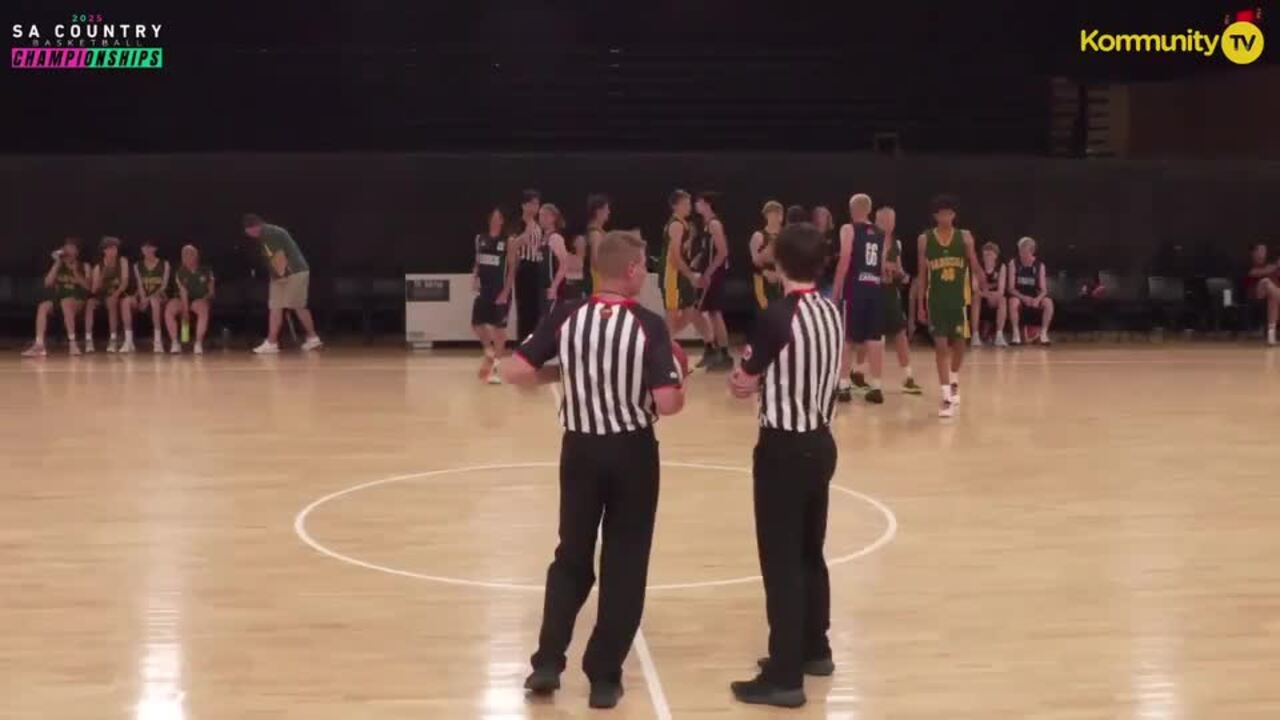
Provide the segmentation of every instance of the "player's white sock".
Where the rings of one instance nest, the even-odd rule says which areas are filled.
[[[912,366],[908,365],[903,368],[903,370],[906,378],[910,379],[913,378],[913,372],[911,367]]]
[[[951,384],[943,384],[941,387],[941,396],[944,401],[950,402],[951,398]]]
[[[115,333],[110,333],[109,336],[109,342],[113,343],[117,341],[117,334]]]
[[[1269,325],[1267,329],[1267,342],[1271,344],[1276,344],[1277,340],[1277,325]]]
[[[133,342],[134,332],[131,330],[125,330],[124,334],[125,336],[126,342],[131,343]]]
[[[851,380],[847,377],[842,377],[838,382],[838,390],[847,390],[851,389]]]
[[[949,377],[951,384],[955,385],[959,383],[959,371],[950,371]]]
[[[869,381],[869,385],[871,389],[876,390],[881,388],[881,382],[879,378],[871,378]]]

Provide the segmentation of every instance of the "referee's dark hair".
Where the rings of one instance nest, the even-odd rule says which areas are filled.
[[[541,202],[541,192],[536,189],[524,189],[521,194],[521,205],[536,201]]]
[[[823,235],[814,225],[808,222],[797,222],[788,225],[781,231],[775,245],[775,258],[784,275],[791,280],[799,282],[814,282],[821,276],[827,259],[827,250]]]
[[[809,218],[808,212],[802,205],[796,204],[788,207],[785,216],[785,221],[788,225],[792,224],[808,222]]]
[[[690,193],[682,189],[677,189],[670,194],[668,201],[669,207],[674,208],[677,204],[683,200],[691,199]]]
[[[936,213],[945,210],[958,211],[958,199],[953,195],[944,193],[936,196],[932,199],[930,205],[930,213]]]

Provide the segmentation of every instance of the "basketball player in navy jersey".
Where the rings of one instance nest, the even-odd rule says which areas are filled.
[[[980,271],[986,280],[987,290],[980,290],[974,277],[974,301],[971,307],[972,347],[981,347],[981,319],[984,308],[995,310],[996,322],[994,333],[994,345],[998,347],[1008,346],[1004,333],[1007,309],[1007,268],[999,262],[999,248],[995,243],[989,242],[982,246]]]
[[[1054,313],[1054,301],[1047,296],[1048,290],[1045,264],[1036,258],[1036,243],[1033,238],[1023,237],[1018,242],[1018,256],[1009,263],[1010,292],[1009,302],[1009,316],[1012,327],[1013,345],[1022,344],[1022,328],[1029,315],[1040,322],[1040,330],[1038,342],[1042,345],[1050,345],[1049,331]]]
[[[539,222],[546,240],[546,250],[544,257],[547,290],[544,304],[543,317],[549,314],[555,303],[561,300],[576,299],[585,296],[581,248],[569,248],[563,235],[564,223],[563,217],[557,206],[548,203],[542,205],[539,211]]]
[[[710,328],[712,339],[699,366],[714,371],[733,369],[733,360],[729,353],[727,330],[723,315],[723,283],[728,270],[729,255],[727,238],[717,210],[719,195],[713,192],[701,192],[695,204],[695,210],[702,219],[701,254],[708,259],[708,264],[701,277],[701,295],[698,306]]]
[[[840,253],[835,276],[833,299],[844,303],[847,341],[844,346],[842,368],[837,397],[842,403],[852,400],[852,389],[849,374],[853,369],[854,354],[860,347],[865,349],[870,371],[870,381],[865,394],[866,402],[880,405],[884,400],[880,384],[882,374],[884,323],[882,280],[883,269],[884,233],[869,221],[872,206],[871,197],[860,193],[851,197],[849,202],[851,222],[842,227],[840,233]],[[856,373],[863,374],[860,366]]]
[[[473,289],[477,294],[473,304],[471,320],[472,327],[484,350],[484,359],[478,373],[479,378],[493,384],[501,383],[497,365],[505,352],[507,316],[514,278],[513,270],[516,247],[510,236],[505,215],[501,207],[494,207],[489,214],[487,231],[474,237]]]

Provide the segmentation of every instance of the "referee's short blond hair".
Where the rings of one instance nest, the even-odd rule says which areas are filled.
[[[614,230],[606,233],[597,246],[593,260],[593,267],[597,269],[601,276],[612,279],[624,277],[629,266],[637,262],[643,265],[645,261],[646,243],[638,232]]]

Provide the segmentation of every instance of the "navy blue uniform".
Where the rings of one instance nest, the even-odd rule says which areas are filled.
[[[846,275],[844,293],[846,336],[851,342],[859,343],[883,339],[884,330],[883,293],[881,287],[881,260],[884,249],[884,236],[882,230],[870,223],[860,222],[852,224],[854,234],[848,271]]]
[[[508,242],[507,237],[492,237],[478,234],[475,240],[475,267],[480,286],[479,293],[473,303],[471,322],[473,326],[486,325],[505,328],[507,321],[508,302],[498,304],[498,298],[506,282]]]
[[[1034,298],[1040,295],[1040,274],[1043,263],[1037,259],[1029,265],[1023,265],[1020,257],[1010,261],[1010,272],[1013,289],[1025,296]],[[1042,312],[1042,308],[1030,307],[1023,305],[1021,312],[1021,322],[1027,322],[1028,318],[1038,318]]]

